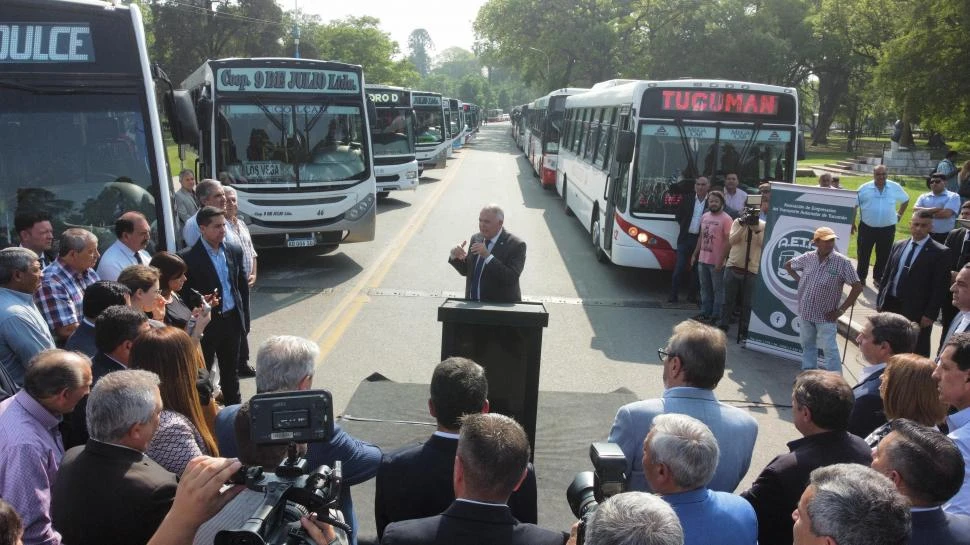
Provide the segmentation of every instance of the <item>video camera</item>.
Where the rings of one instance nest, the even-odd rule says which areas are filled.
[[[577,535],[577,545],[584,545],[587,524],[593,513],[601,502],[614,495],[625,491],[626,475],[626,459],[619,445],[613,443],[595,442],[590,445],[590,459],[595,470],[578,473],[566,491],[567,501],[573,513],[580,520]]]
[[[761,212],[760,208],[762,196],[760,195],[748,195],[746,201],[744,209],[740,211],[738,219],[742,225],[751,226],[755,226],[759,225],[760,215]]]
[[[264,472],[260,466],[244,466],[231,477],[230,482],[234,484],[244,484],[251,490],[265,494],[263,500],[239,529],[219,531],[215,536],[214,545],[313,545],[300,525],[300,517],[316,511],[320,520],[343,530],[349,535],[352,529],[344,523],[329,516],[330,509],[338,507],[342,477],[340,461],[336,461],[333,468],[323,465],[308,475],[306,458],[299,457],[297,443],[327,441],[334,433],[332,394],[323,390],[258,394],[249,401],[251,439],[256,446],[287,444],[287,454],[274,472]]]

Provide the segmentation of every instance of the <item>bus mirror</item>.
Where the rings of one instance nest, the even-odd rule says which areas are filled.
[[[367,112],[370,128],[372,131],[378,127],[378,116],[375,104],[368,96],[366,102]]]
[[[172,136],[177,144],[187,144],[198,149],[198,138],[199,128],[195,110],[188,90],[177,89],[165,93],[166,112]]]
[[[805,144],[804,133],[801,131],[798,132],[797,147],[797,160],[806,160]]]
[[[617,136],[616,162],[622,164],[629,164],[632,160],[634,151],[635,139],[635,134],[630,131],[620,131]]]

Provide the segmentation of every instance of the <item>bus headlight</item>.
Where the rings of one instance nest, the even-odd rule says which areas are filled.
[[[417,179],[418,177],[418,171],[414,170],[406,172],[406,179]]]
[[[355,221],[363,217],[373,205],[375,201],[375,197],[374,194],[368,194],[367,196],[356,204],[345,213],[346,220]]]

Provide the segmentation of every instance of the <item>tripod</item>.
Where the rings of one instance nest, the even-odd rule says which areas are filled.
[[[739,320],[736,342],[737,345],[747,338],[747,334],[750,318],[745,319],[745,310],[750,314],[750,308],[746,308],[745,302],[746,290],[749,274],[750,251],[753,237],[752,225],[742,222],[747,231],[746,236],[746,243],[744,264],[741,285],[737,297],[741,302],[741,317]]]

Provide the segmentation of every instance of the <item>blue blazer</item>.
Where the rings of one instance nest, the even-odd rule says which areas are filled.
[[[879,391],[882,376],[884,369],[880,369],[865,380],[853,387],[854,403],[849,420],[848,431],[857,436],[864,439],[876,429],[887,422],[883,409],[883,403]]]
[[[970,516],[947,513],[938,508],[931,511],[915,511],[911,513],[912,533],[909,545],[970,545]]]
[[[627,490],[651,491],[644,477],[642,463],[643,442],[651,427],[653,418],[660,414],[669,413],[684,414],[698,419],[709,427],[719,444],[720,454],[717,468],[708,488],[719,491],[733,492],[748,471],[758,432],[757,422],[746,411],[718,402],[712,390],[692,387],[674,387],[666,390],[661,399],[651,399],[627,404],[618,410],[607,441],[619,444],[626,458]]]
[[[758,519],[752,506],[742,498],[729,493],[700,488],[695,490],[662,496],[672,507],[680,520],[684,533],[684,545],[705,545],[715,543],[719,545],[758,545]]]

